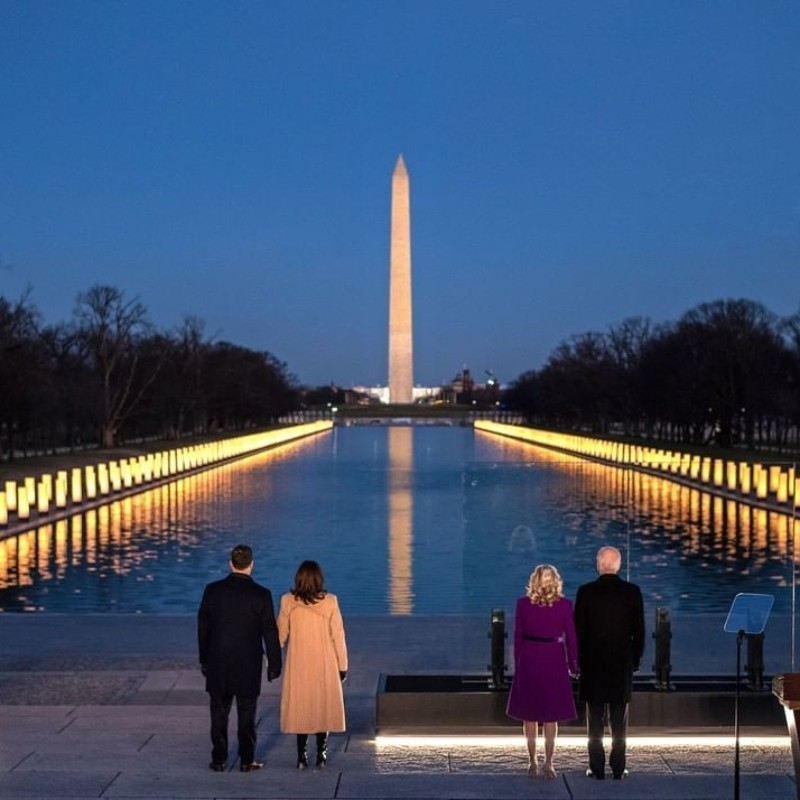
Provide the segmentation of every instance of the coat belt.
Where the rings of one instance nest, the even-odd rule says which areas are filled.
[[[523,634],[523,639],[528,641],[550,643],[562,642],[564,641],[563,637],[543,637],[525,634]]]

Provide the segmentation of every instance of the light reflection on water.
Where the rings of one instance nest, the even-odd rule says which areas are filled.
[[[462,428],[379,428],[340,429],[202,473],[0,542],[0,609],[11,611],[194,613],[204,584],[225,573],[229,549],[241,540],[252,544],[256,555],[255,577],[279,594],[288,588],[299,560],[315,557],[325,568],[329,588],[338,593],[345,612],[386,614],[485,613],[494,606],[511,610],[534,564],[555,563],[564,575],[566,593],[572,597],[579,584],[594,577],[594,554],[600,545],[610,543],[622,548],[630,575],[643,589],[648,609],[664,605],[677,612],[725,612],[737,591],[775,593],[775,611],[791,609],[791,521],[787,516],[754,509],[634,472],[610,468]]]
[[[775,611],[789,611],[792,600],[792,525],[799,527],[789,516],[754,508],[634,471],[614,469],[509,440],[497,444],[496,464],[487,470],[483,464],[468,472],[472,492],[467,492],[468,551],[464,565],[473,565],[474,596],[479,599],[491,581],[479,559],[505,565],[505,574],[517,576],[520,593],[529,573],[528,563],[550,562],[562,569],[566,593],[572,596],[580,583],[593,578],[593,559],[597,548],[607,543],[620,547],[625,557],[625,573],[642,587],[648,608],[667,607],[674,612],[726,613],[737,591],[776,594]],[[519,559],[519,508],[526,509],[525,524],[534,535],[525,549],[526,559]],[[507,533],[509,546],[502,547],[502,530]]]

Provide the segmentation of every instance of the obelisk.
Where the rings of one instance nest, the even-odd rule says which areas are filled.
[[[409,176],[401,154],[397,161],[392,178],[390,260],[389,346],[389,403],[413,403],[413,348],[410,234]]]

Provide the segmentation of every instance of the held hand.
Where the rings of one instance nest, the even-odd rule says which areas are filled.
[[[346,680],[347,676],[347,670],[340,670],[339,673],[340,680],[343,682]]]

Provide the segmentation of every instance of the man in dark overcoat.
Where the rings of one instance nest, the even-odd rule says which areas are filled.
[[[267,676],[269,681],[279,678],[282,668],[282,658],[271,591],[252,580],[253,556],[250,546],[238,544],[231,552],[230,563],[231,573],[224,579],[208,584],[205,588],[198,614],[198,639],[200,664],[210,698],[212,757],[209,767],[215,771],[224,772],[228,755],[228,720],[234,696],[237,708],[238,750],[241,771],[246,772],[262,768],[263,763],[255,761],[256,730],[255,725],[257,702],[261,687],[262,663],[265,651],[267,659]]]
[[[632,692],[633,674],[639,669],[644,650],[645,634],[643,599],[639,587],[620,578],[621,552],[613,547],[603,547],[597,553],[597,579],[580,587],[577,593],[574,612],[578,643],[580,672],[580,701],[586,703],[589,765],[587,776],[602,780],[605,776],[605,756],[603,737],[606,725],[610,725],[612,742],[609,763],[614,779],[625,777],[628,706]]]

